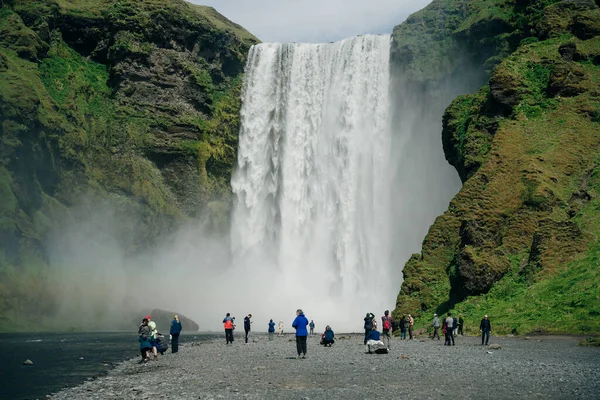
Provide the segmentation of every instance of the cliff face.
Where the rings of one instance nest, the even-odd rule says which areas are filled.
[[[409,19],[406,25],[396,28],[394,39],[397,65],[413,84],[422,85],[435,99],[437,87],[450,76],[460,76],[462,71],[489,72],[488,82],[475,93],[457,97],[444,112],[442,139],[447,160],[456,168],[464,185],[445,213],[437,219],[424,240],[421,254],[413,255],[404,268],[404,282],[397,301],[396,316],[407,313],[420,316],[425,327],[435,311],[439,314],[450,310],[464,315],[468,327],[476,330],[483,313],[491,314],[497,332],[526,332],[530,331],[581,332],[599,331],[600,299],[597,290],[600,280],[597,259],[600,252],[598,213],[600,189],[598,156],[600,132],[600,10],[597,4],[588,1],[540,2],[502,1],[439,1]],[[426,46],[419,41],[439,36],[446,38],[436,45]]]
[[[242,74],[248,49],[258,39],[211,8],[191,5],[181,0],[110,1],[106,0],[5,0],[0,3],[0,206],[0,326],[24,311],[45,315],[52,309],[52,294],[45,284],[44,271],[48,261],[47,238],[78,218],[102,207],[109,208],[117,225],[117,239],[131,252],[150,245],[178,223],[203,211],[210,216],[214,228],[226,227],[230,193],[229,182],[237,145]],[[101,219],[90,219],[91,230],[108,222]]]

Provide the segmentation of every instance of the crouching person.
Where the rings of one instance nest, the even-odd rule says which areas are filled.
[[[386,345],[381,341],[381,334],[377,330],[374,325],[372,329],[369,333],[367,337],[367,342],[366,349],[368,353],[373,354],[373,353],[380,354],[384,354],[388,353],[388,349]]]
[[[330,346],[335,343],[334,336],[334,332],[328,324],[322,338],[321,344],[325,346]]]

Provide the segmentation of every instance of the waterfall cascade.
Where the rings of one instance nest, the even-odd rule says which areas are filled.
[[[367,35],[327,44],[258,44],[251,49],[246,70],[246,83],[243,96],[237,170],[232,180],[233,191],[236,198],[232,230],[232,249],[236,268],[243,268],[253,283],[264,289],[263,307],[274,313],[292,313],[301,306],[310,318],[320,319],[322,324],[339,320],[344,327],[355,326],[354,319],[368,311],[379,312],[394,307],[403,260],[391,261],[391,176],[392,153],[389,90],[389,55],[390,37],[386,35]]]

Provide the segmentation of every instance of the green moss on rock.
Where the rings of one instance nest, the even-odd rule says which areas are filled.
[[[442,135],[446,157],[459,173],[464,184],[444,215],[437,219],[423,242],[422,254],[411,257],[404,269],[404,280],[394,315],[410,313],[428,320],[430,313],[452,310],[463,315],[473,333],[483,313],[491,314],[498,333],[563,332],[565,325],[578,332],[599,332],[600,325],[591,322],[586,312],[600,308],[600,297],[582,293],[574,287],[597,288],[600,278],[595,262],[600,227],[595,206],[600,126],[597,111],[600,106],[600,62],[595,61],[600,50],[594,28],[600,11],[595,4],[586,2],[545,2],[529,8],[520,2],[489,2],[486,10],[479,8],[484,2],[467,3],[467,16],[455,32],[457,44],[468,30],[471,36],[489,25],[502,27],[499,38],[509,45],[494,48],[502,61],[492,70],[488,84],[474,94],[459,96],[445,111]],[[566,22],[556,18],[558,10],[568,10]],[[535,35],[536,40],[512,40],[529,34]]]
[[[33,298],[28,294],[46,279],[47,236],[63,225],[93,214],[96,209],[111,209],[118,221],[117,238],[127,251],[135,252],[154,243],[186,219],[205,211],[219,219],[227,218],[230,193],[228,182],[234,160],[239,125],[240,89],[246,53],[257,38],[208,7],[195,6],[180,0],[113,1],[103,0],[25,0],[0,2],[0,248],[0,295],[0,309],[6,318],[0,321],[0,329],[16,316],[25,312],[32,317],[46,315],[52,307],[35,307],[36,302],[49,299],[50,292],[41,290]],[[12,297],[29,300],[13,303]],[[33,271],[30,276],[22,272],[29,268]]]

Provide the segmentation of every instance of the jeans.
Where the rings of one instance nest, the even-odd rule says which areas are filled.
[[[446,329],[445,340],[445,345],[452,345],[456,344],[454,342],[453,330],[452,328],[448,328]]]
[[[172,338],[171,343],[172,353],[177,353],[178,351],[178,341],[180,334],[171,334]]]
[[[225,329],[226,341],[227,344],[232,343],[233,343],[233,329]]]
[[[400,336],[402,340],[406,340],[406,328],[405,328],[401,330],[401,332]]]
[[[489,330],[483,330],[482,333],[482,345],[484,345],[484,341],[485,341],[485,345],[489,344],[490,332]]]
[[[248,338],[250,330],[245,330],[245,343],[248,343]]]
[[[389,330],[384,329],[381,336],[381,339],[385,346],[389,349],[390,349],[391,335],[391,331]]]
[[[307,336],[296,336],[297,352],[299,357],[300,356],[302,352],[305,356],[307,352]]]
[[[273,341],[274,333],[275,332],[268,332],[268,339],[269,341]]]
[[[432,339],[438,338],[438,340],[440,339],[439,332],[438,334],[439,327],[435,327],[434,325],[434,331]]]
[[[372,329],[365,329],[365,333],[364,342],[365,346],[367,343],[367,338],[371,330]]]

